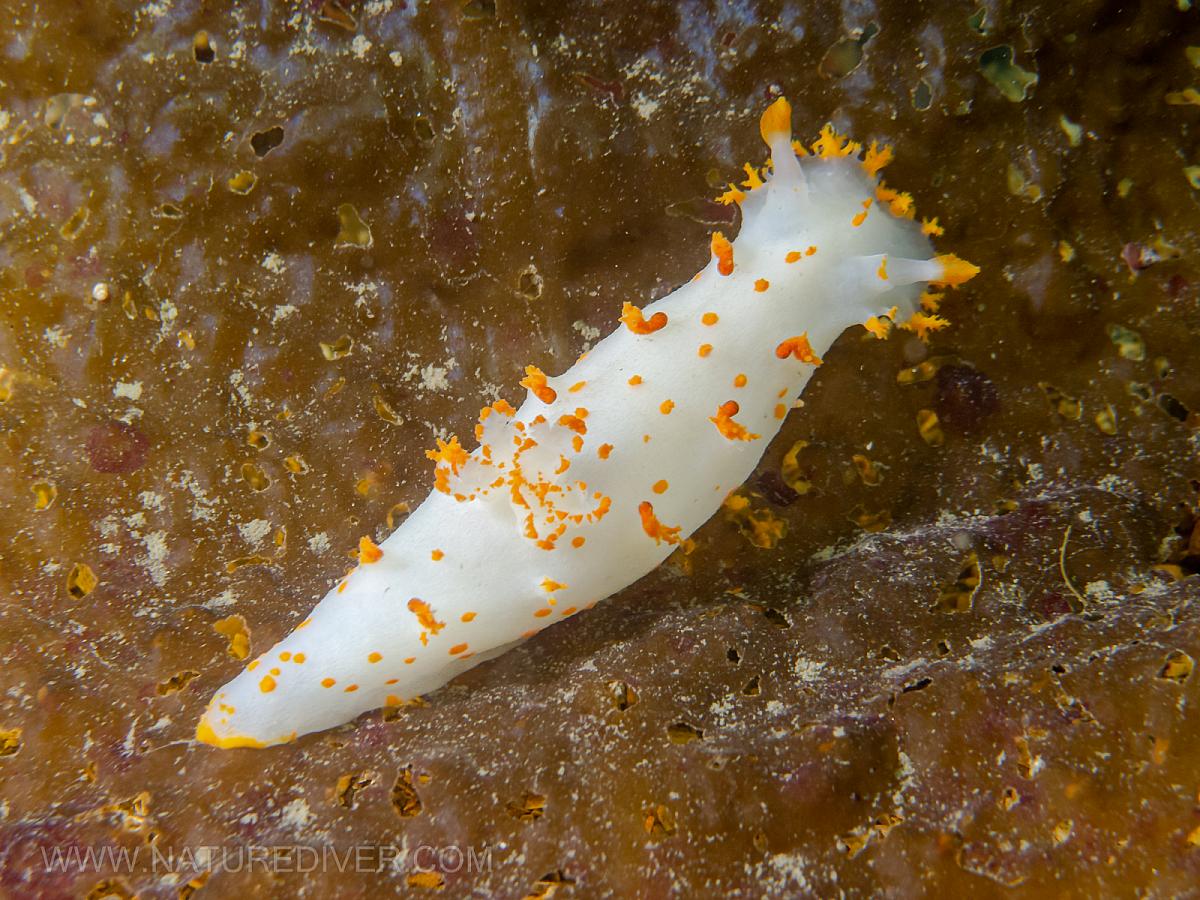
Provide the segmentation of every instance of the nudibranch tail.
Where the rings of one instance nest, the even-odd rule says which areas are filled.
[[[368,710],[410,702],[487,658],[600,601],[653,569],[693,534],[747,478],[839,334],[859,324],[881,339],[900,326],[925,339],[948,325],[937,288],[959,287],[979,270],[951,253],[936,254],[930,240],[943,232],[936,219],[916,220],[914,199],[879,180],[893,150],[874,141],[866,149],[826,125],[809,147],[793,141],[788,101],[779,98],[761,115],[760,132],[772,155],[768,166],[753,167],[719,199],[741,205],[742,221],[736,240],[714,232],[709,261],[697,276],[667,296],[642,306],[624,302],[611,333],[558,377],[530,365],[519,382],[528,392],[518,410],[501,400],[482,408],[470,451],[456,437],[440,438],[429,452],[435,482],[427,499],[385,540],[361,539],[357,567],[331,589],[305,621],[217,692],[198,725],[196,739],[220,747],[265,747],[343,723]]]

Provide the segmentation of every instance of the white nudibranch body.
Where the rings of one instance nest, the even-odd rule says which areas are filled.
[[[935,256],[928,236],[941,233],[935,222],[915,223],[910,198],[879,183],[878,171],[892,157],[889,148],[863,150],[826,127],[810,152],[790,139],[790,107],[781,99],[763,114],[761,128],[773,158],[764,173],[747,166],[749,180],[720,199],[742,204],[743,225],[734,243],[715,233],[710,262],[691,282],[641,310],[626,303],[620,325],[564,374],[551,378],[530,366],[522,383],[530,393],[517,411],[502,401],[484,409],[475,433],[480,446],[468,453],[455,438],[428,454],[436,461],[435,488],[424,503],[379,546],[364,537],[357,566],[286,639],[256,659],[215,695],[199,724],[197,738],[220,747],[267,746],[347,722],[366,710],[402,703],[437,688],[464,670],[625,587],[659,565],[718,509],[727,495],[749,476],[822,357],[841,332],[859,323],[884,338],[893,320],[923,335],[947,324],[934,313],[939,296],[923,292],[928,284],[958,285],[978,270],[953,255]]]

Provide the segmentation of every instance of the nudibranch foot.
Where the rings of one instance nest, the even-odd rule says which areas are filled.
[[[656,567],[719,509],[724,498],[746,480],[838,335],[860,324],[882,339],[896,325],[924,337],[946,325],[934,287],[958,287],[979,270],[952,254],[935,254],[930,239],[942,232],[936,220],[916,221],[913,199],[878,180],[892,150],[874,143],[866,150],[826,125],[810,147],[792,141],[789,105],[780,98],[765,111],[759,124],[772,159],[720,198],[742,206],[742,226],[735,240],[713,233],[709,262],[692,281],[643,307],[617,302],[615,329],[559,377],[529,366],[521,383],[529,392],[518,410],[501,400],[481,410],[472,451],[452,437],[430,452],[435,486],[423,504],[383,541],[361,540],[358,566],[322,599],[308,619],[219,690],[199,722],[196,739],[220,747],[263,747],[347,722],[366,710],[400,705],[440,687],[462,671],[609,596]]]

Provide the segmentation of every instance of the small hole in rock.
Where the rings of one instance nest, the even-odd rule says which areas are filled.
[[[284,129],[280,126],[275,126],[265,130],[254,133],[250,140],[251,146],[257,157],[262,158],[282,144],[284,137]]]
[[[208,32],[203,30],[196,33],[193,40],[193,54],[196,61],[202,64],[208,64],[213,62],[215,58],[215,48],[212,44]]]
[[[729,647],[726,654],[728,660],[735,665],[739,664],[741,660],[741,656],[738,650],[734,647]]]
[[[757,696],[760,692],[760,676],[755,675],[749,680],[742,689],[742,693],[747,696]]]
[[[783,613],[773,607],[769,607],[764,611],[764,615],[767,620],[778,627],[787,628],[791,628],[791,623]]]

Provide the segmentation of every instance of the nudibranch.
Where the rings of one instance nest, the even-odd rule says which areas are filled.
[[[425,502],[379,545],[363,537],[356,566],[283,641],[252,661],[214,696],[198,725],[197,739],[221,747],[265,747],[341,724],[373,708],[405,704],[556,622],[590,607],[651,571],[689,538],[747,478],[836,337],[857,324],[883,339],[894,324],[925,335],[947,324],[936,312],[941,295],[927,289],[961,285],[979,270],[953,254],[935,255],[930,240],[942,232],[935,219],[916,222],[911,197],[885,186],[878,174],[892,156],[890,147],[858,145],[826,126],[811,148],[792,141],[789,104],[780,98],[760,118],[771,161],[718,198],[741,206],[742,225],[735,241],[713,233],[709,263],[688,284],[642,308],[625,302],[617,327],[562,375],[551,377],[531,365],[521,383],[529,393],[518,410],[502,400],[482,409],[471,451],[453,437],[427,453],[435,464],[434,488]]]

